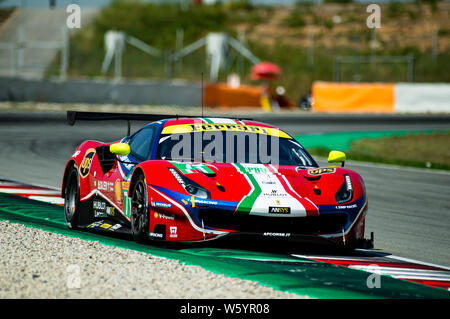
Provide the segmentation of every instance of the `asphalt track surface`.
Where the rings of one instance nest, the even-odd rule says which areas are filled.
[[[375,250],[399,256],[447,266],[450,266],[450,202],[448,198],[450,191],[450,172],[427,170],[361,163],[349,161],[345,166],[359,172],[365,180],[369,202],[369,212],[366,223],[366,231],[375,233]],[[72,127],[65,123],[65,113],[38,113],[2,112],[0,119],[0,177],[28,183],[59,187],[65,164],[77,145],[88,138],[106,142],[116,140],[126,135],[126,124],[119,122],[78,123]],[[383,130],[418,130],[443,129],[450,130],[450,117],[446,115],[380,116],[370,117],[366,116],[316,115],[283,116],[260,116],[256,119],[279,126],[293,135],[314,134],[333,132]],[[143,123],[132,123],[132,130],[140,127]]]

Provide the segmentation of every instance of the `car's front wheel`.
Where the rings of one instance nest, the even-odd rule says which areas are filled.
[[[131,229],[134,240],[139,243],[143,243],[147,241],[147,236],[149,224],[148,206],[147,193],[147,189],[144,178],[141,174],[136,182],[131,198]]]

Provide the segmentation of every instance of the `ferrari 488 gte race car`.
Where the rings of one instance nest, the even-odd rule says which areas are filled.
[[[151,119],[156,120],[118,141],[107,143],[89,140],[78,146],[66,165],[62,185],[62,196],[65,200],[65,218],[69,228],[92,229],[101,231],[132,234],[137,242],[149,240],[188,242],[198,242],[237,236],[295,241],[314,241],[331,243],[351,248],[367,245],[364,235],[367,204],[364,182],[358,173],[340,166],[320,167],[299,142],[279,128],[250,120],[240,120],[221,118],[181,117],[166,119],[162,116],[115,113],[94,113],[68,111],[68,120],[71,125],[78,119],[92,120],[119,119]],[[345,154],[333,150],[328,162],[344,164]]]

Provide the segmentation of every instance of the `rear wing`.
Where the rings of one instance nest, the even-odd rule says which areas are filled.
[[[85,121],[91,121],[114,120],[124,120],[129,121],[133,120],[140,121],[156,121],[173,117],[178,118],[178,115],[147,114],[131,113],[119,113],[97,112],[89,112],[71,111],[67,111],[67,120],[68,124],[72,126],[78,121],[82,120]],[[196,116],[182,116],[185,117],[190,117],[194,118]]]
[[[81,120],[86,121],[92,121],[115,120],[126,120],[128,123],[128,127],[127,136],[129,136],[131,127],[130,121],[150,121],[150,122],[162,120],[170,118],[201,118],[204,116],[189,116],[183,115],[153,114],[127,113],[120,113],[98,112],[89,112],[71,111],[67,111],[67,121],[69,125],[73,126],[76,122]],[[239,120],[253,120],[248,118],[239,118]]]

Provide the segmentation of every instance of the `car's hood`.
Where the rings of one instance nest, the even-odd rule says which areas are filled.
[[[290,216],[300,215],[305,216],[313,216],[319,214],[319,205],[333,205],[338,206],[335,196],[345,181],[345,174],[350,177],[353,189],[353,196],[349,203],[361,197],[364,193],[364,185],[360,176],[354,171],[339,167],[305,168],[293,166],[258,164],[217,163],[187,163],[172,161],[168,164],[177,168],[182,174],[210,191],[212,200],[233,201],[239,203],[236,210],[243,213],[260,214],[267,214],[267,213]]]

